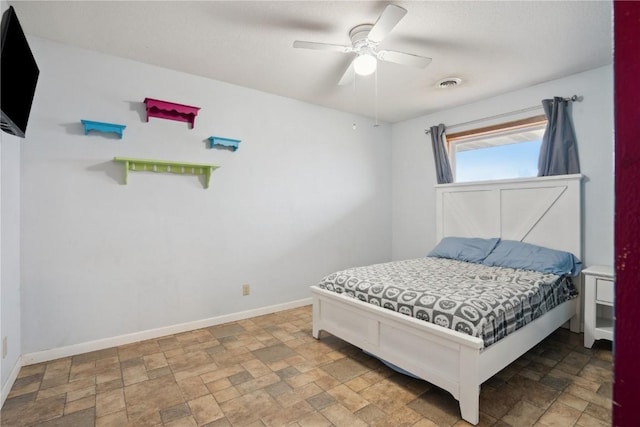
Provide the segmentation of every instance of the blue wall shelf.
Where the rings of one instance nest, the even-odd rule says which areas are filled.
[[[241,140],[226,138],[214,136],[211,136],[207,139],[210,141],[209,148],[220,147],[228,148],[232,151],[236,151],[238,149],[238,145],[241,141]]]
[[[123,131],[127,126],[123,125],[108,123],[100,122],[85,120],[80,120],[84,127],[84,132],[86,136],[91,130],[108,133],[111,132],[116,133],[121,140],[123,136]]]

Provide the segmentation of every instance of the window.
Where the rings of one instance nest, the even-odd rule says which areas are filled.
[[[538,176],[538,160],[541,142],[547,122],[546,117],[542,115],[522,120],[447,135],[450,160],[455,182],[463,182]]]

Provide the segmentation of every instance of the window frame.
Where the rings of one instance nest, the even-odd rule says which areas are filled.
[[[521,119],[467,130],[448,134],[446,134],[446,146],[450,164],[455,183],[457,182],[456,175],[456,160],[457,146],[466,142],[471,142],[483,137],[490,137],[505,133],[531,130],[546,126],[548,121],[546,116],[543,114]]]

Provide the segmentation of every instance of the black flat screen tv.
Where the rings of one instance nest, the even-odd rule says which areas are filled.
[[[1,119],[0,124],[2,131],[24,138],[39,74],[39,70],[14,9],[11,5],[3,14],[1,24],[1,43],[0,47],[1,63],[0,76],[1,84],[0,91]]]

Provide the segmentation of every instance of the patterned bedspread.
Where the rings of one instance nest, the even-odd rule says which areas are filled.
[[[577,296],[577,292],[570,278],[546,273],[500,267],[494,267],[443,258],[425,257],[347,269],[327,275],[317,286],[327,290],[343,294],[407,315],[483,339],[486,347],[542,315],[561,303]]]

